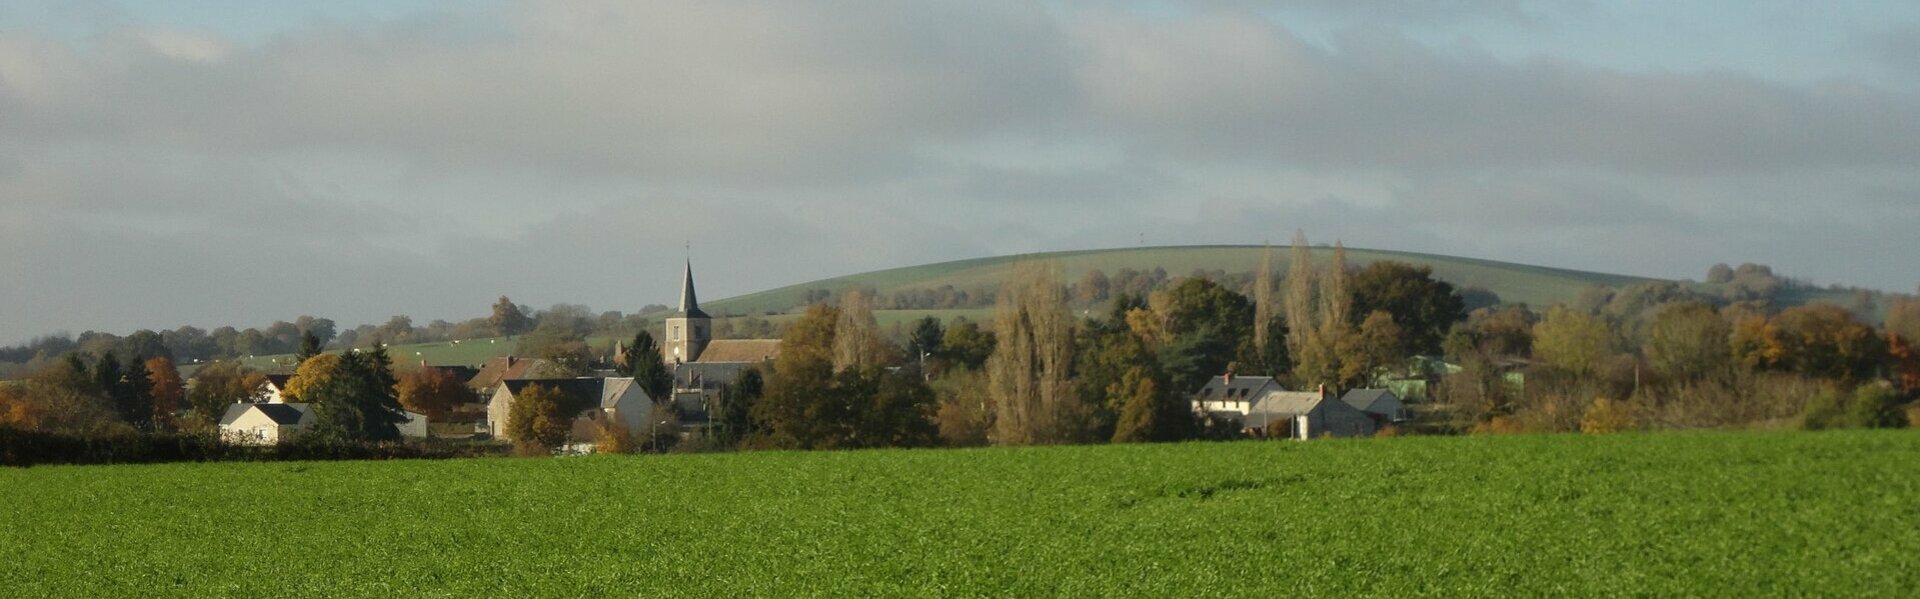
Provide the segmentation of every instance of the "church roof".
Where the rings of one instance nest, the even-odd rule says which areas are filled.
[[[773,360],[779,354],[781,339],[728,339],[711,341],[694,361],[702,363],[729,362],[757,362]]]
[[[682,294],[678,310],[670,318],[710,318],[707,314],[700,310],[697,300],[691,266],[689,259],[684,273]]]

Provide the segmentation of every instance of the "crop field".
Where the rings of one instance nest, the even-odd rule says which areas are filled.
[[[0,470],[0,589],[19,597],[244,596],[917,596],[1588,595],[1593,594],[1894,596],[1920,587],[1920,433],[1895,431],[1815,433],[1674,433],[1650,435],[1437,438],[960,450],[913,450],[434,461],[55,467]]]

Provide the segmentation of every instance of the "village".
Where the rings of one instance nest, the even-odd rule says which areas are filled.
[[[553,377],[554,366],[546,359],[503,355],[476,366],[418,365],[463,382],[484,404],[458,407],[485,414],[473,424],[471,438],[514,441],[508,427],[516,398],[532,386],[557,391],[575,411],[568,415],[563,453],[592,453],[607,429],[601,422],[618,422],[626,431],[646,431],[650,438],[666,433],[688,439],[708,434],[722,390],[749,369],[771,369],[780,352],[780,339],[713,339],[713,318],[700,308],[690,261],[684,273],[678,306],[664,321],[665,340],[658,348],[671,377],[669,396],[656,399],[632,377],[619,375],[629,367],[626,348],[617,341],[603,353],[604,361],[615,368],[575,377]],[[1245,438],[1306,440],[1316,438],[1363,437],[1410,420],[1406,403],[1390,389],[1358,388],[1335,395],[1322,386],[1308,391],[1289,390],[1272,376],[1237,376],[1230,372],[1212,377],[1187,397],[1193,419],[1222,423]],[[296,441],[315,413],[306,402],[288,401],[286,394],[294,374],[269,374],[258,396],[227,407],[219,421],[220,438],[241,445],[267,445]],[[408,410],[397,428],[402,437],[416,439],[429,437],[429,416]]]

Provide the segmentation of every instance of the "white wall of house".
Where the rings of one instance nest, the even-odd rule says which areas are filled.
[[[249,410],[230,424],[224,424],[220,426],[222,438],[230,443],[248,445],[272,445],[284,440],[290,440],[296,437],[301,427],[297,425],[280,425],[259,410]]]
[[[413,438],[426,438],[428,434],[428,417],[422,414],[411,412],[403,412],[408,419],[396,425],[402,437]]]

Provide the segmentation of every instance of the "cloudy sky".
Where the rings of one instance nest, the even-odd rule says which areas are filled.
[[[501,293],[537,307],[563,302],[627,311],[672,299],[686,243],[710,299],[844,273],[983,255],[1134,245],[1282,242],[1302,228],[1315,240],[1653,276],[1701,278],[1710,263],[1756,261],[1814,280],[1912,292],[1920,272],[1920,2],[1591,2],[1322,0],[1104,3],[951,1],[434,2],[411,0],[308,2],[0,2],[0,343],[57,331],[261,325],[307,313],[354,325],[405,312],[417,321],[479,317]]]

